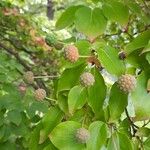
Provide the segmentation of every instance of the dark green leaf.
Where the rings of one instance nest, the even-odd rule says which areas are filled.
[[[121,115],[124,111],[126,106],[127,106],[128,101],[127,97],[128,98],[127,94],[124,94],[118,87],[116,82],[112,87],[111,90],[109,102],[109,106],[110,116],[109,121],[111,122],[115,121],[120,118]]]

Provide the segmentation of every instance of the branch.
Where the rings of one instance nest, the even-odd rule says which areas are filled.
[[[24,67],[26,71],[30,71],[33,69],[29,66],[22,60],[17,52],[5,46],[4,44],[0,43],[0,47],[5,50],[8,51],[6,52],[14,56],[19,63]],[[33,85],[35,89],[36,88],[41,87],[42,88],[46,91],[48,95],[50,94],[49,90],[45,85],[42,80],[38,79],[35,79],[35,80],[37,84],[37,86]]]
[[[127,108],[125,108],[125,112],[131,126],[133,131],[133,136],[135,136],[135,134],[137,131],[137,130],[139,127],[134,124],[130,117],[128,113]]]

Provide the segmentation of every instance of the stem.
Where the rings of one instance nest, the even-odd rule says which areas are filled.
[[[91,56],[78,56],[81,58],[89,58]]]
[[[56,76],[50,76],[46,75],[48,76],[37,76],[33,77],[36,79],[45,78],[58,78],[59,76],[60,75]]]
[[[137,131],[137,130],[139,127],[134,124],[130,117],[128,113],[127,108],[125,108],[125,112],[128,119],[132,128],[133,132],[133,136],[135,136],[135,134]]]
[[[50,98],[46,97],[46,99],[54,102],[57,103],[57,100]]]
[[[146,121],[142,127],[144,127],[150,123],[150,121],[149,119],[147,123]]]

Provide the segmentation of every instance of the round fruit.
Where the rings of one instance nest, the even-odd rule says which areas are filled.
[[[35,91],[35,96],[36,100],[42,101],[40,100],[43,100],[46,96],[46,91],[43,89],[40,88]]]
[[[95,81],[94,77],[91,73],[87,72],[83,73],[80,77],[80,81],[81,85],[85,86],[83,87],[88,87],[93,85]]]
[[[27,88],[26,84],[22,82],[22,83],[19,84],[18,89],[19,90],[21,94],[25,94],[27,89]]]
[[[86,129],[84,128],[81,128],[77,129],[76,133],[76,137],[77,141],[84,144],[85,143],[89,140],[90,136],[90,132]]]
[[[65,48],[64,52],[65,50],[65,56],[69,61],[73,63],[77,61],[79,59],[79,55],[77,47],[76,47],[73,45],[69,45]]]
[[[128,93],[134,90],[134,89],[136,85],[136,80],[134,76],[129,74],[124,74],[126,75],[122,75],[121,78],[120,76],[117,82],[118,83],[118,87],[121,88],[119,89],[126,93]]]
[[[34,81],[34,75],[32,71],[27,71],[26,73],[25,71],[24,78],[28,83],[32,84]]]

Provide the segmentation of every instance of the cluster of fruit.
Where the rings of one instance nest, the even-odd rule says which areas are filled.
[[[120,89],[121,90],[126,93],[128,93],[134,90],[134,89],[136,85],[136,80],[134,76],[129,74],[125,74],[125,75],[120,76],[117,82]],[[73,45],[69,45],[65,48],[64,52],[65,50],[65,56],[69,61],[73,63],[77,61],[78,60],[80,56],[79,55],[78,48]],[[80,81],[81,85],[85,87],[89,87],[93,85],[94,85],[95,81],[94,76],[89,72],[84,72],[80,77]],[[45,98],[46,98],[46,91],[43,89],[40,88],[35,91],[35,97],[36,99],[41,101],[42,100]],[[24,74],[24,78],[27,83],[32,84],[34,82],[34,78],[35,78],[33,73],[32,71],[28,71]]]
[[[119,89],[126,93],[128,93],[134,90],[134,89],[136,85],[136,80],[134,76],[129,74],[125,74],[125,75],[120,76],[117,83],[118,83],[118,87],[121,88]],[[73,45],[69,45],[65,48],[64,52],[65,50],[65,56],[69,61],[73,63],[77,61],[78,60],[80,56],[78,50],[79,49],[75,46]],[[82,74],[80,78],[81,82],[82,85],[86,87],[93,85],[95,81],[94,76],[90,73],[86,72]]]

